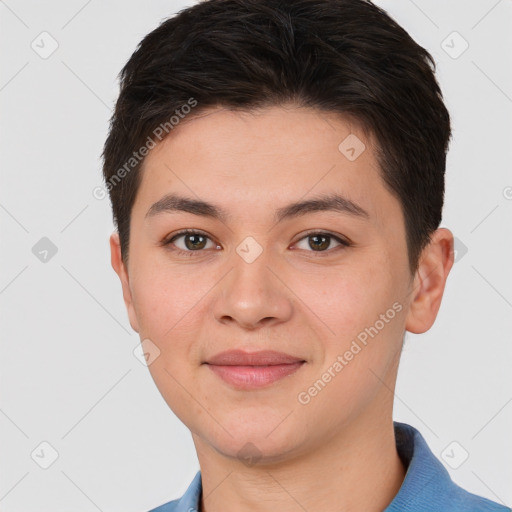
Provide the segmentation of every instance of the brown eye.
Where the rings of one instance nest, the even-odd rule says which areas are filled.
[[[328,248],[330,244],[331,238],[327,235],[320,234],[318,235],[312,235],[307,237],[309,240],[309,247],[314,250],[324,250]]]
[[[204,249],[219,247],[219,246],[213,243],[210,238],[201,232],[192,231],[183,231],[175,235],[163,244],[166,246],[175,246],[177,252],[200,252]]]
[[[186,247],[190,250],[195,250],[202,249],[206,246],[206,242],[207,238],[201,235],[195,234],[185,234],[184,237],[184,243]]]
[[[350,244],[346,241],[337,236],[336,236],[331,233],[315,232],[311,232],[300,240],[296,247],[311,252],[329,252],[329,249],[335,249],[340,246],[344,247],[348,247]],[[332,247],[333,240],[338,245]],[[307,239],[307,244],[304,243]],[[302,247],[299,245],[302,243]]]

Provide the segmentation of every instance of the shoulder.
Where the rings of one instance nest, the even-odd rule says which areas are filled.
[[[485,498],[471,493],[455,484],[454,484],[452,498],[449,502],[446,512],[512,512],[510,508]]]
[[[404,511],[413,512],[512,512],[510,508],[469,492],[458,485],[452,480],[447,470],[432,452],[420,432],[413,427],[404,423],[394,422],[397,450],[407,470],[405,478],[399,491],[385,512],[400,512]]]

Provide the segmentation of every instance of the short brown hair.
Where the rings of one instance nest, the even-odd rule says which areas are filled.
[[[434,74],[435,64],[430,54],[413,40],[385,11],[366,0],[209,0],[185,9],[163,22],[143,39],[120,73],[120,90],[103,153],[103,174],[111,198],[114,221],[119,232],[123,261],[128,259],[130,216],[141,178],[139,171],[143,158],[134,156],[160,125],[172,126],[170,119],[181,114],[184,106],[196,101],[191,117],[207,107],[218,106],[246,110],[292,102],[303,106],[351,115],[376,137],[378,145],[377,154],[384,182],[401,203],[405,219],[408,253],[411,271],[415,272],[422,249],[429,243],[431,233],[440,225],[444,196],[444,179],[446,155],[451,134],[450,119]],[[126,167],[131,158],[133,165]]]

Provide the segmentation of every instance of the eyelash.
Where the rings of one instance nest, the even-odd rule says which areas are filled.
[[[325,235],[341,244],[340,246],[324,251],[306,251],[314,254],[314,257],[322,257],[327,254],[328,255],[337,249],[341,249],[349,247],[353,245],[352,243],[337,236],[330,232],[313,230],[303,235],[296,243],[301,241],[314,235]],[[210,237],[201,231],[190,229],[186,229],[172,235],[173,236],[164,240],[161,245],[169,248],[174,241],[180,237],[189,234],[202,236],[212,241]],[[177,248],[170,249],[177,254],[191,257],[195,253],[205,252],[203,250],[191,251],[187,251]]]

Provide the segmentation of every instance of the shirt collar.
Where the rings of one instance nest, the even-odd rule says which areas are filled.
[[[394,421],[394,427],[397,451],[406,468],[406,474],[400,489],[384,512],[394,512],[408,510],[413,510],[417,512],[430,512],[434,495],[439,501],[443,502],[455,487],[447,471],[438,459],[433,454],[420,432],[410,425]]]
[[[199,470],[195,476],[191,483],[184,494],[179,500],[176,505],[174,512],[198,512],[200,509],[200,504],[202,489],[202,485],[201,474]]]

